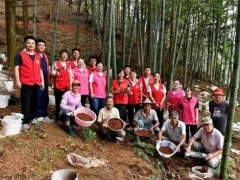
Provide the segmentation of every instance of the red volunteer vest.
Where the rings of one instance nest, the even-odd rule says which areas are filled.
[[[160,103],[162,100],[164,96],[164,84],[160,83],[159,85],[159,89],[157,90],[154,86],[154,84],[150,84],[150,87],[152,92],[152,96],[157,104],[161,104]],[[156,105],[153,104],[152,108],[155,109],[157,108]],[[163,101],[162,107],[166,106],[165,105],[164,102]]]
[[[93,81],[92,85],[93,87],[93,91],[94,97],[101,98],[106,98],[106,75],[107,74],[103,73],[102,77],[98,75],[98,73],[99,72],[95,71],[93,73]]]
[[[129,95],[129,104],[140,104],[141,97],[141,93],[140,88],[141,82],[139,79],[136,84],[133,86],[131,82],[129,82],[130,86],[130,90],[132,93],[132,95]]]
[[[114,79],[112,82],[112,87],[113,91],[124,90],[126,90],[128,87],[128,81],[124,79],[123,80],[120,84],[117,79]],[[120,93],[118,94],[113,94],[113,99],[115,104],[128,104],[128,94],[126,93]]]
[[[68,62],[66,62],[66,69],[61,65],[60,61],[56,61],[56,63],[57,69],[61,70],[58,72],[61,73],[57,76],[55,76],[54,81],[54,86],[55,88],[60,90],[65,91],[70,89],[70,68],[71,70],[70,63]]]
[[[167,95],[168,102],[170,103],[168,110],[171,111],[175,110],[179,112],[179,105],[180,99],[184,97],[183,95],[184,93],[182,92],[185,92],[181,89],[178,89],[176,93],[174,95],[172,90],[170,90]]]
[[[148,97],[147,86],[146,82],[145,84],[144,76],[142,76],[142,78],[141,76],[139,80],[142,82],[142,93],[146,96]],[[147,85],[153,84],[154,80],[153,76],[151,74],[150,77],[149,84]]]
[[[22,63],[19,69],[19,72],[20,80],[22,84],[31,85],[38,84],[39,86],[41,82],[41,78],[40,74],[41,70],[40,61],[40,57],[36,52],[33,61],[25,51],[21,51],[20,54],[22,58]]]
[[[68,61],[70,63],[71,69],[74,69],[76,66],[73,59],[72,59]]]
[[[180,102],[182,105],[182,112],[181,119],[185,124],[190,125],[195,125],[197,124],[196,120],[195,107],[198,100],[196,97],[192,96],[191,100],[189,102],[186,98],[182,98],[181,97]]]

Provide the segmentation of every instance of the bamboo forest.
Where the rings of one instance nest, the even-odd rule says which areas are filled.
[[[240,81],[239,77],[240,63],[240,0],[34,0],[0,0],[0,150],[0,180],[79,180],[114,180],[146,179],[153,180],[219,180],[237,180],[240,175],[240,104]],[[122,127],[118,129],[111,128],[110,120],[118,120]],[[83,114],[90,117],[90,122],[82,120],[78,114]],[[170,148],[170,153],[164,153],[161,148]],[[146,130],[144,135],[138,134]],[[201,148],[197,144],[201,144]]]

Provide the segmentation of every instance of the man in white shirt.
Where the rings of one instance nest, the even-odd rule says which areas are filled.
[[[186,149],[185,151],[186,130],[186,126],[183,122],[179,120],[179,113],[176,111],[172,111],[170,114],[170,119],[164,122],[163,126],[162,126],[161,130],[158,135],[158,141],[165,140],[173,142],[176,146],[176,151],[179,152],[184,158],[185,153]],[[161,135],[166,131],[167,133],[167,137]]]
[[[108,128],[106,123],[109,118],[120,118],[119,112],[117,108],[113,107],[114,103],[113,102],[113,98],[110,96],[109,95],[106,99],[106,106],[99,111],[97,122],[100,124],[101,124],[101,130],[105,136],[106,135],[109,133],[112,135],[118,136],[114,139],[121,141],[123,141],[126,134],[124,130],[118,131],[112,131]]]
[[[224,140],[223,136],[220,131],[213,127],[213,122],[211,118],[209,117],[205,117],[202,121],[202,127],[198,131],[191,139],[186,150],[187,153],[191,151],[191,147],[194,151],[206,153],[206,157],[205,159],[207,163],[208,166],[212,168],[216,168],[218,165],[222,157],[222,153]],[[195,140],[201,137],[201,142]]]

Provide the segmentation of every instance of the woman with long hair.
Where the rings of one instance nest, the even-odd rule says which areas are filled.
[[[151,105],[153,106],[152,107],[156,112],[159,120],[160,126],[161,128],[163,124],[163,113],[165,105],[166,93],[166,89],[164,84],[162,83],[161,82],[160,74],[158,73],[154,73],[153,78],[154,78],[154,82],[148,86],[148,91],[150,100],[156,104]]]
[[[186,125],[186,143],[190,142],[189,141],[190,134],[189,133],[189,129],[191,132],[191,136],[192,138],[195,134],[197,130],[198,120],[198,98],[192,95],[192,90],[189,86],[184,89],[185,93],[185,97],[181,98],[179,107],[180,109],[180,115],[181,119]]]

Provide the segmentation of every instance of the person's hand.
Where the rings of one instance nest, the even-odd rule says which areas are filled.
[[[103,123],[102,126],[106,128],[109,126],[105,123]]]
[[[176,147],[175,151],[180,152],[180,146],[179,145],[177,146]]]
[[[21,88],[22,85],[20,81],[16,81],[16,85],[18,89],[22,89]]]
[[[186,153],[190,152],[191,150],[191,149],[189,145],[186,149]]]
[[[161,111],[163,109],[163,105],[164,104],[160,103],[159,108]]]
[[[207,161],[213,158],[213,154],[211,154],[209,153],[205,159]]]
[[[139,126],[137,126],[134,128],[134,132],[138,130],[139,128]]]
[[[40,85],[41,90],[44,90],[45,86],[44,82],[42,81]]]
[[[94,94],[92,93],[90,94],[91,98],[94,98]]]
[[[154,129],[154,127],[151,127],[150,130],[152,133]]]

